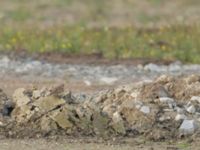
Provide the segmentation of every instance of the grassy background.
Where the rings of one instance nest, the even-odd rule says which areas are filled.
[[[200,26],[199,22],[200,18],[200,0],[122,0],[61,0],[37,0],[33,1],[21,0],[1,0],[0,11],[0,51],[24,50],[30,52],[63,52],[73,54],[84,54],[101,53],[104,57],[113,58],[139,58],[139,57],[168,59],[172,60],[177,59],[187,62],[200,63]]]

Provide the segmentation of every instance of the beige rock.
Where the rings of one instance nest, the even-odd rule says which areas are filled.
[[[34,90],[32,96],[34,99],[37,99],[41,97],[41,91],[39,90]]]
[[[99,112],[97,110],[95,113],[94,111],[93,118],[93,126],[95,134],[99,136],[103,136],[103,137],[107,135],[108,133],[108,129],[107,129],[109,121],[109,118],[106,116],[105,116]]]
[[[20,123],[24,123],[28,121],[34,114],[34,111],[31,111],[31,107],[27,105],[24,105],[20,107],[17,107],[12,111],[11,116],[16,122]]]
[[[50,96],[46,97],[43,97],[34,102],[33,105],[38,107],[41,111],[46,112],[47,112],[57,107],[65,104],[65,101],[62,99],[60,99],[54,96]]]
[[[51,111],[50,118],[56,122],[62,129],[67,129],[72,127],[74,125],[69,121],[69,117],[68,112],[65,107],[60,109],[59,109],[52,112]]]
[[[122,134],[124,134],[122,135],[126,134],[126,130],[124,126],[123,120],[119,113],[120,112],[116,112],[113,114],[112,121],[113,121],[111,125],[112,125],[113,128],[117,133]]]
[[[40,126],[42,131],[46,131],[47,132],[54,130],[58,129],[57,128],[57,124],[56,126],[55,120],[54,122],[49,116],[46,115],[42,117],[40,121]]]
[[[124,109],[123,107],[119,113],[122,114],[124,120],[125,118],[126,122],[126,125],[131,128],[133,127],[138,130],[151,128],[152,122],[153,124],[154,117],[151,113],[148,115],[146,115],[142,112],[136,108],[130,108],[124,107]]]
[[[79,128],[84,130],[87,131],[90,129],[91,129],[92,124],[91,120],[92,114],[93,112],[89,109],[84,109],[81,107],[79,107],[75,109],[76,113],[77,114],[79,119],[78,122],[76,119],[75,123]]]
[[[15,91],[13,95],[13,100],[17,108],[18,107],[28,104],[31,100],[29,96],[28,98],[28,95],[25,94],[26,90],[24,88],[20,88],[16,90]]]
[[[103,109],[102,112],[108,114],[109,117],[113,117],[112,116],[114,112],[115,110],[116,112],[116,106],[112,104],[108,104],[110,105],[106,105]]]
[[[126,108],[127,108],[131,109],[136,107],[138,103],[139,104],[142,106],[142,102],[134,100],[135,99],[127,99],[123,101],[121,105],[117,106],[119,107],[119,111],[121,111],[121,109]]]
[[[185,80],[187,84],[191,84],[195,82],[199,82],[200,80],[200,76],[199,75],[195,75],[193,74],[185,78]]]
[[[6,102],[8,101],[7,95],[4,93],[2,89],[0,89],[0,111],[2,111]]]
[[[169,82],[172,82],[174,80],[173,77],[166,75],[161,75],[161,76],[157,78],[155,82],[157,82],[165,84]]]

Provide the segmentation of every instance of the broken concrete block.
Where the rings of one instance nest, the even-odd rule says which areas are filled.
[[[198,127],[196,122],[194,121],[196,120],[184,120],[181,125],[179,129],[181,133],[181,134],[188,135],[188,134],[192,134],[196,131]]]
[[[46,97],[43,97],[34,102],[33,105],[38,107],[41,111],[46,112],[47,112],[54,109],[55,108],[65,104],[65,100],[58,98],[54,96],[50,96]]]
[[[31,100],[31,99],[28,95],[24,94],[26,93],[26,90],[24,88],[20,88],[16,90],[15,91],[13,95],[13,102],[15,103],[16,107],[18,107],[28,104]]]

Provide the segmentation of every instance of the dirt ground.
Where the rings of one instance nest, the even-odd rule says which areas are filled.
[[[3,150],[12,150],[10,149],[19,150],[47,150],[45,149],[52,150],[56,150],[54,149],[61,150],[140,150],[188,150],[192,149],[195,150],[199,150],[200,143],[196,142],[190,143],[186,141],[180,141],[175,143],[171,142],[145,142],[141,143],[134,139],[129,139],[128,145],[127,143],[118,144],[116,143],[98,142],[100,143],[94,142],[89,142],[74,140],[67,139],[57,140],[34,139],[27,139],[19,140],[11,139],[7,139],[5,140],[0,140],[0,149]]]

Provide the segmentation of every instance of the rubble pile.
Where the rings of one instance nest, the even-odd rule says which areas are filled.
[[[194,75],[178,78],[164,75],[151,82],[141,82],[136,84],[123,86],[112,89],[102,91],[89,95],[80,94],[78,95],[65,90],[63,85],[48,89],[47,88],[39,89],[26,89],[20,88],[15,91],[10,101],[1,89],[0,94],[1,103],[0,105],[1,115],[0,130],[1,134],[9,137],[34,136],[42,135],[45,136],[57,134],[66,135],[74,135],[97,136],[105,137],[116,136],[128,136],[133,137],[141,135],[153,140],[157,140],[180,137],[188,135],[198,135],[200,124],[200,76]]]

